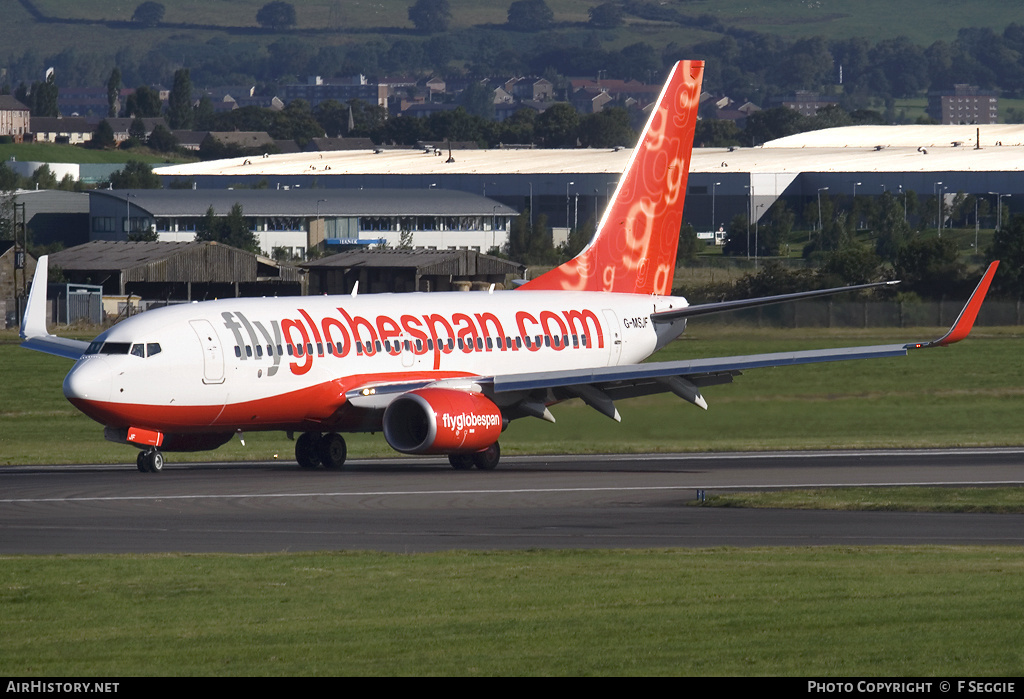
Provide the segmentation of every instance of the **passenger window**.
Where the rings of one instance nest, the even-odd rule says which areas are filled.
[[[235,352],[235,356],[239,358],[241,357],[241,347],[239,346],[235,346],[234,350]]]

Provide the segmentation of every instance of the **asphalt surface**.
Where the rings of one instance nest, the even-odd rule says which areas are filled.
[[[412,552],[465,549],[618,548],[803,545],[966,544],[1024,545],[1024,515],[997,515],[771,510],[690,507],[700,492],[823,486],[876,485],[1019,485],[1024,483],[1024,449],[949,450],[538,457],[504,457],[496,472],[453,471],[444,459],[395,459],[351,462],[343,472],[304,471],[292,463],[172,464],[159,474],[141,474],[133,465],[17,466],[0,468],[0,553],[270,552],[349,549]]]

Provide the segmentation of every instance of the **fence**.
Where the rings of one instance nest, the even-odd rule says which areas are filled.
[[[952,325],[963,308],[963,301],[947,301],[914,303],[900,302],[857,302],[806,301],[802,302],[769,306],[709,316],[700,322],[730,323],[746,323],[760,327],[801,328],[935,327],[947,327]],[[987,301],[982,307],[977,320],[977,326],[1011,326],[1024,325],[1024,304],[1020,301]]]

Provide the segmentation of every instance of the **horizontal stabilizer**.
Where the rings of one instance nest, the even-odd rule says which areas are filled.
[[[809,299],[846,292],[896,285],[899,281],[888,281],[859,285],[778,295],[772,296],[701,304],[651,313],[651,319],[655,322],[670,322],[685,318],[782,303]]]

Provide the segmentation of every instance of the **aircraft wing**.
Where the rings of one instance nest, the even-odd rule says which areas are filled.
[[[83,355],[89,344],[88,342],[59,337],[49,334],[46,327],[46,297],[48,277],[48,256],[44,255],[38,259],[20,331],[20,335],[23,341],[21,347],[76,360]]]
[[[906,355],[909,350],[945,346],[966,338],[971,330],[998,265],[993,261],[950,330],[940,338],[931,341],[724,357],[558,371],[496,375],[485,382],[496,399],[503,394],[518,393],[524,396],[521,405],[517,405],[521,413],[554,421],[544,404],[571,397],[578,397],[599,411],[618,421],[619,415],[612,402],[616,399],[669,391],[707,410],[707,405],[700,393],[699,387],[731,382],[733,377],[748,369],[900,356]]]

